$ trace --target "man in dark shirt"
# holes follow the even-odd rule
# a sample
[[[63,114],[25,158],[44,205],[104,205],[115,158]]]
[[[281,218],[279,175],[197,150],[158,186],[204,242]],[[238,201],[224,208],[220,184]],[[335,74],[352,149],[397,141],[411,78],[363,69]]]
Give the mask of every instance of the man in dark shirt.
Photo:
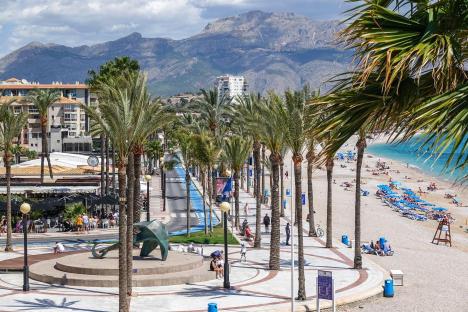
[[[270,220],[270,216],[269,218],[268,214],[265,214],[263,221],[265,227],[266,233],[269,233]]]
[[[289,245],[290,236],[291,232],[290,229],[290,225],[288,222],[285,228],[286,236],[286,245]]]

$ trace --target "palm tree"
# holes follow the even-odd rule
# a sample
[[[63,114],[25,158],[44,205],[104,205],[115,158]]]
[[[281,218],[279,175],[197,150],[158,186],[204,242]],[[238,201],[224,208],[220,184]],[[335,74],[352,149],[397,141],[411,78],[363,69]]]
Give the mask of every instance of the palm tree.
[[[239,206],[239,178],[240,172],[245,161],[248,157],[250,153],[251,141],[242,137],[238,135],[233,136],[225,139],[224,152],[227,161],[230,167],[233,171],[233,176],[235,184],[234,194],[235,202],[235,227],[239,228],[240,223]]]
[[[295,194],[296,217],[298,230],[298,280],[299,284],[298,291],[298,300],[306,300],[305,285],[304,260],[303,228],[302,219],[302,167],[303,155],[307,140],[306,133],[307,132],[305,118],[305,97],[304,92],[300,91],[293,92],[288,90],[285,94],[285,103],[281,111],[281,116],[285,124],[285,144],[291,149],[294,168]]]
[[[186,207],[186,219],[187,217],[186,226],[186,235],[189,236],[190,224],[190,187],[191,179],[190,170],[192,166],[193,160],[193,138],[190,132],[187,132],[182,130],[177,133],[176,138],[178,142],[178,145],[180,149],[180,153],[185,169]]]
[[[12,251],[12,227],[11,204],[11,162],[13,155],[12,151],[13,149],[13,141],[18,138],[27,122],[28,114],[23,112],[15,114],[10,106],[11,102],[1,103],[0,101],[0,141],[2,144],[3,154],[3,159],[6,171],[6,189],[7,193],[6,202],[7,224],[7,235],[5,251]]]
[[[147,157],[148,162],[148,166],[147,170],[148,172],[152,172],[155,164],[163,155],[162,145],[160,140],[148,140],[145,146],[145,150]]]
[[[307,196],[308,200],[309,220],[308,218],[309,226],[309,230],[308,237],[317,237],[315,229],[314,206],[313,202],[314,198],[313,191],[313,183],[312,179],[313,171],[313,167],[315,159],[315,151],[314,140],[310,139],[309,138],[306,157],[307,161]]]
[[[203,130],[198,134],[194,134],[194,151],[199,162],[203,164],[206,169],[206,175],[208,188],[209,210],[209,223],[210,233],[213,229],[212,221],[213,215],[213,200],[212,196],[214,187],[212,176],[213,176],[213,169],[220,155],[221,150],[214,137],[213,137],[209,131]]]
[[[231,100],[224,96],[220,97],[218,93],[217,89],[207,90],[201,88],[202,98],[196,101],[190,105],[190,110],[194,113],[198,114],[200,119],[205,123],[208,128],[214,137],[216,135],[219,129],[224,121],[226,117],[229,117],[231,110],[230,104]]]
[[[465,168],[468,142],[464,139],[468,131],[466,98],[468,94],[468,73],[466,69],[468,42],[466,38],[466,18],[468,7],[465,0],[450,0],[446,1],[405,1],[403,5],[398,1],[368,1],[350,10],[349,23],[342,33],[347,45],[355,51],[355,58],[358,62],[354,83],[361,86],[373,83],[373,79],[377,76],[384,96],[397,95],[401,100],[391,116],[398,116],[398,129],[394,131],[393,139],[402,133],[402,141],[422,132],[427,135],[421,137],[421,149],[431,148],[437,153],[448,153],[446,168],[456,169]]]
[[[237,114],[235,119],[241,126],[245,127],[253,142],[252,150],[253,148],[254,174],[254,193],[256,201],[256,229],[261,229],[261,203],[263,191],[261,189],[261,161],[260,156],[261,146],[260,139],[256,125],[261,118],[259,109],[261,101],[261,98],[259,94],[250,94],[250,95],[238,98],[239,106],[237,110]],[[254,248],[261,248],[261,231],[256,231],[254,242]],[[252,128],[248,126],[252,124]]]
[[[44,181],[44,158],[47,158],[48,165],[50,178],[53,178],[53,174],[49,154],[47,137],[48,117],[48,111],[50,106],[59,100],[61,95],[57,90],[49,89],[35,89],[30,92],[28,97],[28,101],[32,102],[39,112],[41,128],[41,183],[45,182]]]
[[[146,77],[138,73],[127,73],[123,76],[108,80],[99,86],[104,96],[98,108],[90,107],[85,107],[90,117],[94,121],[93,128],[103,132],[111,139],[118,153],[119,200],[119,239],[120,243],[119,252],[119,311],[128,311],[132,289],[132,261],[133,237],[133,226],[131,222],[127,222],[127,217],[133,220],[132,201],[128,198],[133,196],[133,182],[131,177],[133,168],[127,161],[132,161],[134,147],[141,137],[145,137],[156,130],[159,126],[154,120],[158,118],[159,107],[149,99],[146,87]],[[128,191],[127,195],[126,166],[131,167],[128,171],[129,176]],[[130,209],[125,209],[126,203]],[[126,81],[125,85],[122,80]]]
[[[281,117],[280,111],[283,105],[281,100],[277,95],[270,93],[266,100],[262,104],[259,109],[260,115],[262,117],[257,125],[259,136],[270,152],[271,172],[272,177],[271,194],[272,202],[270,251],[269,268],[273,270],[279,270],[280,266],[280,218],[279,195],[279,166],[282,160],[281,151],[284,145],[284,137],[285,129],[284,122]],[[249,121],[250,126],[254,125]]]

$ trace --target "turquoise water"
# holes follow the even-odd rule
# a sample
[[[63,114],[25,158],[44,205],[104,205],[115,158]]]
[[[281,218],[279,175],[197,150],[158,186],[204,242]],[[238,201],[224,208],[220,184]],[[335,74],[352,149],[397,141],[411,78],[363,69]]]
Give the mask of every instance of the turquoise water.
[[[449,169],[443,169],[449,157],[449,153],[443,153],[438,159],[436,154],[421,144],[420,138],[414,138],[406,142],[397,144],[373,144],[368,147],[367,151],[374,155],[383,157],[406,163],[413,167],[416,167],[426,173],[446,180],[454,181],[468,175],[468,168],[463,169],[458,169],[452,172],[451,173],[454,164],[453,160]],[[468,154],[462,155],[465,164],[468,160]],[[455,158],[461,155],[460,153],[456,153]],[[464,139],[468,141],[468,134]]]

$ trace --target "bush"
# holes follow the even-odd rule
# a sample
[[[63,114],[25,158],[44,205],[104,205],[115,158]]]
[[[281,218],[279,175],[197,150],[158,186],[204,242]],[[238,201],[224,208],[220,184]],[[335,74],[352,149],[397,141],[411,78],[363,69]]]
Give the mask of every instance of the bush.
[[[67,219],[74,221],[78,215],[84,214],[86,213],[86,209],[84,205],[81,203],[70,203],[72,204],[67,204],[64,211],[64,218]]]
[[[173,236],[168,239],[172,243],[186,244],[190,243],[201,244],[224,244],[224,238],[223,227],[220,225],[213,227],[213,233],[205,235],[204,231],[197,232],[195,233],[191,233],[190,236],[183,235]],[[239,243],[233,235],[228,231],[228,244],[233,245],[239,245]]]

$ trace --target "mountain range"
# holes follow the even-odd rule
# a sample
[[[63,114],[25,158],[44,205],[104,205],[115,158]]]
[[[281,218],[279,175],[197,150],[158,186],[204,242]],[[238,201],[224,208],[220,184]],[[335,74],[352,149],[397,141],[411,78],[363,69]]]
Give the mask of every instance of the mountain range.
[[[216,77],[223,74],[245,75],[251,91],[265,92],[269,90],[281,91],[290,88],[296,89],[307,83],[314,89],[321,88],[326,80],[339,73],[347,70],[351,62],[351,53],[342,49],[336,42],[336,36],[340,28],[338,21],[313,21],[309,18],[291,13],[268,13],[260,11],[252,11],[237,16],[224,18],[208,24],[200,33],[185,39],[177,40],[165,38],[145,38],[137,32],[116,40],[89,46],[69,47],[62,45],[33,42],[11,53],[0,59],[0,81],[13,77],[46,83],[52,81],[73,82],[86,80],[88,70],[98,68],[100,64],[118,56],[129,56],[138,60],[143,70],[148,73],[150,88],[156,95],[167,96],[183,92],[190,92],[213,86]]]

